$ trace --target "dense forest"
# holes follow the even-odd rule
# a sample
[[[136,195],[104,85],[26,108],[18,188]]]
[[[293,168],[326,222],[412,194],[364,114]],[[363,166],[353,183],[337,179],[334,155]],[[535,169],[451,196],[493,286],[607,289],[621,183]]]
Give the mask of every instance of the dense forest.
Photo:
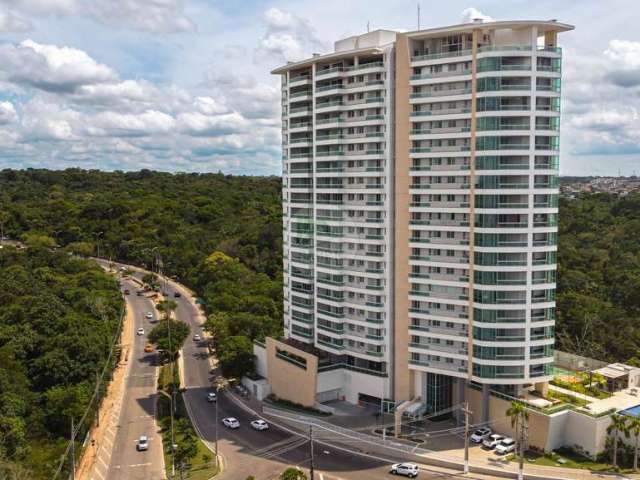
[[[62,250],[82,255],[98,255],[156,269],[160,260],[163,271],[194,289],[216,326],[216,345],[227,354],[222,360],[223,368],[232,375],[236,370],[232,365],[240,365],[246,370],[250,363],[253,338],[281,334],[282,302],[281,187],[280,178],[235,177],[218,174],[171,174],[147,171],[132,173],[71,170],[62,171],[30,170],[0,172],[0,229],[10,238],[22,240],[35,250],[57,246]],[[42,360],[55,369],[60,361],[60,371],[65,371],[64,357],[52,356]],[[0,375],[6,372],[0,356]],[[5,392],[0,379],[0,400]],[[8,271],[0,271],[3,278]],[[10,319],[13,312],[5,312]],[[27,418],[20,411],[18,417]]]
[[[123,302],[116,280],[105,273],[95,262],[83,260],[44,248],[32,248],[22,251],[10,247],[0,250],[0,478],[49,478],[68,443],[71,417],[78,423],[89,404],[96,387],[97,376],[107,365],[106,376],[110,374],[113,362],[106,362],[121,319]]]
[[[640,365],[640,192],[622,197],[608,194],[583,194],[577,199],[562,199],[560,206],[558,285],[557,304],[558,315],[557,330],[557,348],[601,359],[613,361],[625,361]]]
[[[282,317],[281,186],[279,177],[235,177],[218,174],[171,174],[147,171],[110,173],[72,169],[64,171],[29,170],[0,172],[0,229],[9,237],[23,240],[33,247],[23,254],[5,250],[0,259],[0,373],[0,436],[10,440],[0,443],[0,454],[9,459],[28,458],[30,436],[48,440],[46,453],[39,463],[50,466],[56,450],[61,447],[68,418],[81,405],[92,385],[86,376],[94,375],[114,328],[112,317],[97,326],[91,299],[107,297],[114,284],[94,266],[37,246],[54,247],[85,255],[95,254],[150,267],[161,257],[164,271],[192,287],[205,304],[221,363],[228,375],[239,375],[251,365],[251,339],[280,334]],[[603,194],[585,194],[574,200],[562,199],[560,207],[557,348],[596,358],[640,363],[640,193],[622,197]],[[112,316],[116,303],[109,303]],[[74,326],[82,318],[82,328]]]

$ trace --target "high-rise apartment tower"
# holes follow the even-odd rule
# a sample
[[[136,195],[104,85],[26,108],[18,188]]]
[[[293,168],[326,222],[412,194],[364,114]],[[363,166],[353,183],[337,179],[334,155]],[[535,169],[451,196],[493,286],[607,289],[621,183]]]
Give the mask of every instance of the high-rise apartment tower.
[[[296,397],[303,389],[312,390],[305,403],[343,397],[352,402],[387,402],[433,411],[445,408],[465,395],[465,388],[497,391],[514,395],[526,387],[543,388],[551,376],[554,343],[561,65],[557,34],[574,28],[553,20],[481,22],[403,33],[381,30],[337,41],[334,52],[284,66],[274,71],[282,77],[282,105],[285,338],[266,346],[274,357],[308,373],[305,381],[296,381],[285,370],[269,365],[268,380],[281,396]]]

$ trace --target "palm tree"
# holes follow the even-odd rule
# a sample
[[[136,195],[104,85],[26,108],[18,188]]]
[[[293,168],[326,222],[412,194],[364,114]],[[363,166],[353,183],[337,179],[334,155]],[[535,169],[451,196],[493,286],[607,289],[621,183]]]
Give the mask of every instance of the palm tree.
[[[634,452],[633,469],[636,470],[638,469],[638,455],[640,446],[639,442],[640,438],[640,417],[635,417],[635,416],[630,419],[626,429],[627,436],[630,432],[632,434],[635,440],[634,447]]]
[[[177,306],[176,302],[172,300],[163,300],[157,304],[158,311],[163,312],[165,321],[171,317],[171,313],[176,310]]]
[[[627,427],[627,423],[628,417],[615,413],[613,413],[610,418],[611,418],[611,424],[607,428],[607,433],[611,435],[613,431],[613,459],[612,464],[615,469],[617,466],[617,459],[618,441],[619,433],[626,431]]]
[[[512,401],[511,406],[507,409],[506,414],[511,419],[511,427],[515,429],[517,442],[520,451],[519,454],[519,469],[518,476],[519,480],[523,479],[524,459],[524,433],[526,428],[526,424],[529,418],[529,413],[524,403],[519,401]]]

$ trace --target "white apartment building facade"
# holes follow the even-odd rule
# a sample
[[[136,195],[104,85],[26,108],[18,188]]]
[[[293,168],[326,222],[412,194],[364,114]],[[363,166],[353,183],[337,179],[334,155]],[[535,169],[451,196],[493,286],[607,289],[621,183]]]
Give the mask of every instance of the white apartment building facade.
[[[342,397],[352,402],[421,402],[429,410],[439,410],[460,400],[469,384],[486,392],[493,388],[514,394],[527,385],[543,386],[551,377],[554,342],[561,58],[556,35],[574,27],[553,21],[514,21],[466,24],[406,33],[380,30],[336,42],[335,52],[288,64],[274,71],[282,77],[282,98],[285,338],[273,352],[282,360],[309,365],[294,353],[287,355],[285,345],[318,357],[314,395],[318,402]]]

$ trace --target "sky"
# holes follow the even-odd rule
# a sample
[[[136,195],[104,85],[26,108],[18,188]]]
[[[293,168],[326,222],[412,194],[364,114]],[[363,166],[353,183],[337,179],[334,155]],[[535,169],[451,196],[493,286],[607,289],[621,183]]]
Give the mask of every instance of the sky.
[[[167,171],[223,172],[233,174],[268,175],[281,173],[280,100],[279,79],[269,73],[274,67],[321,52],[331,52],[335,40],[376,28],[415,30],[417,25],[417,4],[421,3],[421,27],[425,28],[455,24],[478,15],[499,20],[556,19],[576,26],[576,30],[561,35],[560,42],[564,48],[561,141],[561,175],[640,175],[640,28],[640,3],[636,0],[486,0],[437,2],[396,0],[312,0],[0,0],[0,168],[79,168],[110,170],[138,170],[144,168]]]

